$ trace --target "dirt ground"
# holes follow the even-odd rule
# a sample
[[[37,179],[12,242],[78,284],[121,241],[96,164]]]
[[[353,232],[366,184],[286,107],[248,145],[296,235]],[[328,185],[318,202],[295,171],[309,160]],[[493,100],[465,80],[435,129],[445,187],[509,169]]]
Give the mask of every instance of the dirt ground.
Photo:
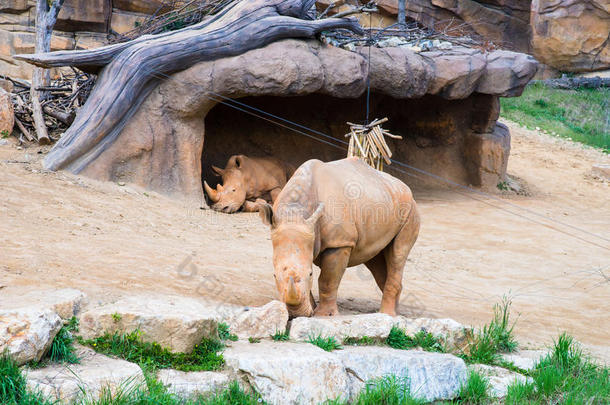
[[[460,193],[440,186],[413,190],[421,210],[422,227],[405,272],[401,313],[408,316],[448,317],[476,327],[490,320],[492,307],[505,294],[513,298],[513,315],[519,314],[516,333],[523,346],[530,348],[545,347],[564,329],[584,343],[593,354],[610,363],[610,183],[591,175],[592,163],[610,163],[610,158],[601,152],[509,124],[513,139],[508,173],[522,185],[527,195],[496,191],[500,201],[470,193]],[[49,173],[41,169],[39,148],[18,149],[12,144],[0,146],[0,286],[0,306],[19,305],[19,294],[25,290],[65,287],[79,288],[88,294],[90,304],[110,301],[126,293],[177,294],[255,306],[275,298],[269,233],[256,214],[221,214],[195,207],[129,186],[97,182],[64,173]],[[348,270],[340,289],[340,309],[345,313],[377,311],[381,295],[366,269],[358,267]],[[588,234],[561,224],[555,221],[587,230]],[[538,217],[524,209],[533,210],[545,218]]]

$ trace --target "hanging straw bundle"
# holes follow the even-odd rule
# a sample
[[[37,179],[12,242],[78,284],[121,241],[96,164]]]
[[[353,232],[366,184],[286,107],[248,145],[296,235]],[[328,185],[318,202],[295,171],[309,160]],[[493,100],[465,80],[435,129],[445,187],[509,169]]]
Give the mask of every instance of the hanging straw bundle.
[[[350,129],[350,133],[346,134],[345,137],[350,137],[348,149],[348,157],[356,156],[361,158],[369,165],[378,170],[383,171],[384,160],[389,166],[391,163],[392,152],[386,142],[385,135],[395,139],[402,139],[401,136],[394,135],[380,126],[389,120],[386,118],[373,120],[370,124],[365,125],[361,125],[348,122]]]

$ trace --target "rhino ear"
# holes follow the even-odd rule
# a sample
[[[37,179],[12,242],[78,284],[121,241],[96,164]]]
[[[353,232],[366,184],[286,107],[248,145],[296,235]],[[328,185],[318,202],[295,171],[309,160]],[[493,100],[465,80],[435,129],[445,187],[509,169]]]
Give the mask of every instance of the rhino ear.
[[[258,206],[259,215],[263,223],[272,227],[273,225],[273,213],[272,206],[268,203],[259,203]]]
[[[224,172],[224,170],[219,168],[215,166],[212,166],[212,170],[214,171],[217,176],[222,176]]]
[[[243,159],[241,155],[235,157],[235,163],[237,167],[237,168],[241,168],[243,163]]]

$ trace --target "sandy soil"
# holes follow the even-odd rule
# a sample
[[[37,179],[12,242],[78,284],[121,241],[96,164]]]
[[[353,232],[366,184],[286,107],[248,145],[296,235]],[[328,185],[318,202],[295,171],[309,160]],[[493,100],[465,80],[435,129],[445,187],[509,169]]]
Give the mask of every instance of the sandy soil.
[[[545,347],[562,331],[569,331],[597,356],[610,362],[610,183],[591,175],[591,164],[610,162],[602,153],[509,124],[514,139],[508,173],[519,181],[529,195],[496,192],[501,201],[439,187],[414,190],[422,215],[422,229],[406,268],[401,313],[410,316],[449,317],[478,327],[490,319],[492,307],[505,293],[513,298],[513,313],[519,316],[516,332],[524,347]],[[186,205],[133,187],[93,181],[63,173],[51,173],[41,170],[39,148],[17,149],[13,144],[0,147],[0,296],[5,296],[0,302],[18,304],[21,291],[53,287],[75,287],[88,293],[91,305],[136,292],[180,294],[247,305],[260,305],[275,298],[268,231],[256,214],[221,214]],[[381,295],[367,271],[360,267],[348,270],[340,289],[340,309],[345,313],[377,311]],[[572,225],[602,238],[560,224],[554,221]],[[533,210],[549,220],[537,217],[524,209]]]

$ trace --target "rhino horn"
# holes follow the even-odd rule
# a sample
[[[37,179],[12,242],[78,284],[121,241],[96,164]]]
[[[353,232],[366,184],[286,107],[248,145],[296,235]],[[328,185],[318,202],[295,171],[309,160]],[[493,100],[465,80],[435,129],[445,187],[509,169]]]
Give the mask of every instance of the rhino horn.
[[[290,305],[298,305],[299,303],[299,297],[293,277],[290,277],[289,281],[289,285],[288,292],[286,298],[286,303]]]
[[[314,226],[322,214],[323,213],[324,203],[320,203],[314,212],[306,221],[307,224],[312,227]]]
[[[224,186],[220,184],[218,184],[217,187],[217,191],[221,192],[224,191]]]
[[[214,202],[218,202],[219,198],[217,191],[212,188],[204,181],[204,188],[210,199],[210,200]]]

